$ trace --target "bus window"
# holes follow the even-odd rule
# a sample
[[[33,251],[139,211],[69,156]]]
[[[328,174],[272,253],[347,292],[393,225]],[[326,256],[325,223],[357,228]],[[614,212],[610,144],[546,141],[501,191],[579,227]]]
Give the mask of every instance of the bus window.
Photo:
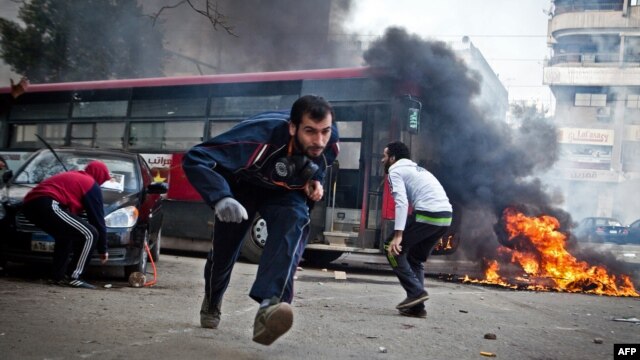
[[[289,110],[299,95],[273,95],[271,96],[239,96],[213,97],[211,102],[210,111],[211,116],[215,116],[220,115],[229,116],[248,117],[261,112],[273,110]]]
[[[230,129],[236,124],[237,124],[237,121],[210,121],[209,134],[209,138],[212,138],[220,134],[225,132]]]
[[[123,138],[124,138],[125,122],[102,122],[100,123],[75,123],[71,125],[70,146],[76,146],[78,145],[99,148],[103,148],[120,149],[124,148]]]
[[[39,134],[51,145],[56,145],[60,146],[65,145],[65,141],[67,125],[62,123],[54,124],[49,123],[39,125]]]
[[[72,117],[77,118],[107,117],[126,117],[128,101],[126,100],[121,100],[119,101],[103,101],[81,102],[74,102],[72,109]]]
[[[361,143],[359,142],[340,142],[340,152],[337,159],[340,165],[340,170],[359,170],[360,151]]]
[[[78,145],[92,147],[94,142],[93,143],[94,130],[95,124],[91,123],[77,123],[71,125],[71,129],[70,146],[76,146]]]
[[[40,146],[36,137],[35,134],[39,135],[47,141],[50,145],[59,146],[65,145],[65,138],[67,125],[63,123],[48,123],[44,124],[14,124],[11,138],[10,147],[14,148],[31,147],[36,147]]]
[[[13,106],[11,110],[10,117],[11,120],[24,120],[31,119],[29,120],[52,119],[64,119],[68,118],[69,104],[67,103],[34,103],[30,104],[18,104]]]
[[[207,98],[178,98],[176,99],[159,99],[137,100],[132,100],[131,107],[131,117],[175,117],[198,116],[205,116],[206,108]]]
[[[339,164],[339,168],[336,187],[336,206],[344,208],[358,208],[360,205],[361,197],[359,193],[361,148],[362,126],[362,121],[356,121],[347,122],[339,120],[336,124],[341,138],[340,147],[340,152],[337,159]]]
[[[98,148],[117,148],[124,149],[124,144],[125,122],[110,122],[108,123],[97,123],[95,131],[95,142],[94,146]]]
[[[131,124],[131,131],[129,139],[129,148],[138,150],[143,149],[180,150],[185,150],[201,142],[204,129],[204,123],[200,121],[183,121],[179,122],[144,122]]]
[[[337,125],[340,136],[341,139],[348,138],[362,138],[362,122],[360,121],[347,122],[341,121],[337,121],[336,125]]]
[[[33,124],[27,125],[13,125],[12,134],[10,145],[11,148],[32,147],[36,145],[37,139],[35,135],[37,131],[37,125]]]

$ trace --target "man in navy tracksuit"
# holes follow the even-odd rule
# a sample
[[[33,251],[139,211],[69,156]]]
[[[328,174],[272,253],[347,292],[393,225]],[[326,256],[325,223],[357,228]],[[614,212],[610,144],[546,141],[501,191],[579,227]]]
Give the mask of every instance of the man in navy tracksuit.
[[[102,193],[99,186],[111,178],[105,163],[98,161],[91,161],[83,171],[70,171],[54,175],[42,181],[25,196],[22,210],[26,218],[55,239],[53,262],[53,281],[60,285],[92,289],[96,287],[80,279],[90,260],[91,255],[96,245],[102,263],[106,263],[108,257]],[[88,222],[78,216],[84,209],[87,214]],[[69,264],[69,256],[73,252],[72,260]],[[66,274],[68,268],[70,273]]]
[[[293,104],[290,114],[274,112],[260,114],[240,123],[227,132],[194,147],[187,152],[182,164],[188,179],[205,201],[214,209],[217,219],[214,229],[213,244],[205,266],[205,295],[201,309],[201,327],[216,329],[220,321],[222,299],[229,282],[232,269],[239,255],[243,238],[258,211],[268,225],[268,236],[255,280],[249,296],[261,304],[255,319],[253,340],[267,346],[290,329],[294,316],[290,306],[293,296],[293,278],[309,235],[309,205],[322,198],[325,169],[332,164],[338,153],[338,135],[332,107],[321,97],[308,95],[300,98]]]
[[[385,243],[388,260],[406,293],[407,297],[396,306],[401,315],[422,318],[426,318],[427,314],[424,303],[428,298],[428,294],[424,287],[424,264],[436,243],[446,232],[452,221],[452,208],[444,189],[435,176],[409,159],[410,155],[408,147],[402,142],[396,141],[388,144],[383,153],[382,163],[388,176],[389,185],[395,202],[395,212],[394,233]],[[409,205],[413,208],[412,214],[408,215]]]

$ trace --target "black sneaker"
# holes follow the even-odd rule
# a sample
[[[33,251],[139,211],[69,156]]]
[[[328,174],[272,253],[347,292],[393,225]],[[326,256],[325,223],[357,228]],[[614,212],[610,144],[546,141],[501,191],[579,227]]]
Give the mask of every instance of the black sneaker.
[[[69,279],[67,283],[67,286],[71,287],[89,289],[96,289],[96,286],[95,286],[84,281],[79,279]]]
[[[396,309],[407,309],[412,307],[429,299],[429,294],[425,291],[423,291],[419,296],[415,297],[408,297],[401,302],[396,306]]]
[[[399,311],[400,315],[409,317],[422,318],[426,318],[427,316],[427,311],[424,309],[417,310],[409,309],[400,309]]]

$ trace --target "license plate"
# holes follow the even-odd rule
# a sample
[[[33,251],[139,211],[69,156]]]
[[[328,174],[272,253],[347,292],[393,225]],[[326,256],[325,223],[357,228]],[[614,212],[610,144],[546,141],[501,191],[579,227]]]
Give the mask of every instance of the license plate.
[[[33,233],[31,241],[31,250],[37,252],[53,252],[54,248],[55,242],[53,238],[47,234],[37,233]]]
[[[617,234],[618,233],[617,230],[610,230],[610,234]]]

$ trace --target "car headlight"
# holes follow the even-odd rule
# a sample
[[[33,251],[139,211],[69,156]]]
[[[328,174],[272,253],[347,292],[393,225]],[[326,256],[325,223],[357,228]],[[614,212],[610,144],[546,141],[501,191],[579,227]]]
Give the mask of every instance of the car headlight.
[[[105,223],[107,227],[116,228],[125,228],[131,227],[135,225],[137,221],[139,212],[135,206],[129,206],[127,207],[121,208],[111,213],[105,217]]]

